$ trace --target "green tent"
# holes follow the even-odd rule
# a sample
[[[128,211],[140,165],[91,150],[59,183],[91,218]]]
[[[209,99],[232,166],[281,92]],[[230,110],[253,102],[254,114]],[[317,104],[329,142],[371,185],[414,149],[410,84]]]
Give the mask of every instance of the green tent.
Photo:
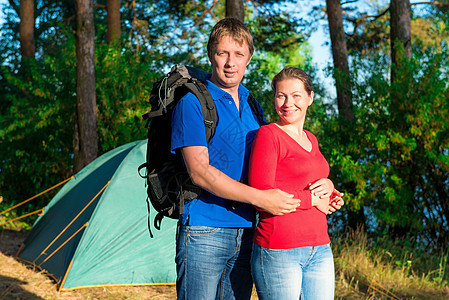
[[[151,225],[156,214],[152,207],[148,219],[145,182],[138,174],[137,167],[145,161],[146,149],[146,141],[138,141],[121,146],[101,156],[87,166],[66,183],[46,207],[43,215],[38,218],[30,231],[17,257],[48,271],[59,282],[59,290],[69,290],[83,287],[133,285],[172,284],[176,281],[175,252],[175,242],[176,220],[164,218],[160,232]],[[150,237],[148,226],[149,219],[154,237]]]

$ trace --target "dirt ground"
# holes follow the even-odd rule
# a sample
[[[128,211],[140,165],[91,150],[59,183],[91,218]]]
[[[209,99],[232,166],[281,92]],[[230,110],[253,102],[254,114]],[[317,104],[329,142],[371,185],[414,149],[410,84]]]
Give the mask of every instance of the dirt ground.
[[[0,300],[7,299],[18,299],[22,300],[33,299],[116,299],[176,299],[176,292],[174,286],[123,287],[112,287],[81,289],[73,291],[67,291],[57,292],[57,285],[54,280],[43,272],[20,262],[14,258],[22,242],[26,236],[26,232],[21,232],[9,230],[0,230]]]

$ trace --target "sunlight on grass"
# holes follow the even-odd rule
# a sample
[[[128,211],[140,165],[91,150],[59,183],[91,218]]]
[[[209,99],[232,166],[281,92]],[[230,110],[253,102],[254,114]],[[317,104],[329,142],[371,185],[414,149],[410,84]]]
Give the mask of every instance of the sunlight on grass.
[[[371,241],[360,229],[337,237],[336,241],[332,243],[336,269],[336,299],[449,299],[448,268],[448,252],[442,252],[440,256],[431,254],[422,249],[417,249],[407,244],[407,240],[393,239],[389,237],[380,238],[375,242]],[[70,291],[58,292],[56,283],[45,273],[18,261],[14,257],[20,244],[26,236],[26,232],[19,232],[11,230],[0,230],[0,299],[11,297],[17,299],[176,299],[176,286],[122,287],[103,287],[82,289]],[[251,299],[259,299],[254,289]]]
[[[336,298],[341,299],[449,299],[449,288],[447,280],[447,252],[439,257],[434,257],[424,254],[420,257],[409,249],[403,251],[400,241],[394,241],[390,239],[380,240],[379,244],[370,244],[365,233],[360,230],[356,230],[339,239],[333,246],[336,270]]]

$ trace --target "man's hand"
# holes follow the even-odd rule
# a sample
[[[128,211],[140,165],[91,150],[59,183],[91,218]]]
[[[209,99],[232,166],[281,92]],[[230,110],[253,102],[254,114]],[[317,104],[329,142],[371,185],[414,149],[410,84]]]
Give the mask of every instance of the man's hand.
[[[334,185],[330,179],[326,178],[323,178],[309,184],[309,188],[312,194],[313,195],[322,198],[327,198],[331,197],[332,193],[334,190]]]
[[[345,195],[344,194],[335,189],[334,190],[331,196],[329,206],[329,210],[328,214],[331,214],[337,210],[339,210],[344,204],[344,200],[341,198]]]
[[[285,214],[290,213],[296,210],[300,205],[301,200],[293,198],[293,195],[278,189],[271,189],[269,190],[261,190],[261,197],[259,197],[258,201],[255,205],[261,209],[266,211],[274,215],[281,215]]]

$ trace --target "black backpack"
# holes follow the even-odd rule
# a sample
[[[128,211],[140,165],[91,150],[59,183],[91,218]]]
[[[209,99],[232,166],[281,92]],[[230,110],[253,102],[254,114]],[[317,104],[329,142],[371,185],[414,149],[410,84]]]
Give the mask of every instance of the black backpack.
[[[205,191],[192,183],[179,153],[174,154],[170,152],[171,138],[171,116],[174,108],[181,98],[191,91],[201,103],[207,141],[209,143],[214,134],[217,123],[217,114],[212,97],[203,82],[204,82],[209,74],[204,71],[182,65],[174,65],[166,77],[154,83],[149,100],[152,110],[143,115],[148,131],[148,138],[146,162],[139,166],[139,175],[146,179],[147,191],[147,203],[149,212],[149,206],[148,197],[154,209],[159,213],[155,216],[154,223],[155,228],[159,230],[163,217],[177,219],[184,211],[184,203],[198,197]],[[259,105],[251,94],[247,100],[260,125],[266,124]],[[146,174],[141,174],[142,168],[146,168]]]

